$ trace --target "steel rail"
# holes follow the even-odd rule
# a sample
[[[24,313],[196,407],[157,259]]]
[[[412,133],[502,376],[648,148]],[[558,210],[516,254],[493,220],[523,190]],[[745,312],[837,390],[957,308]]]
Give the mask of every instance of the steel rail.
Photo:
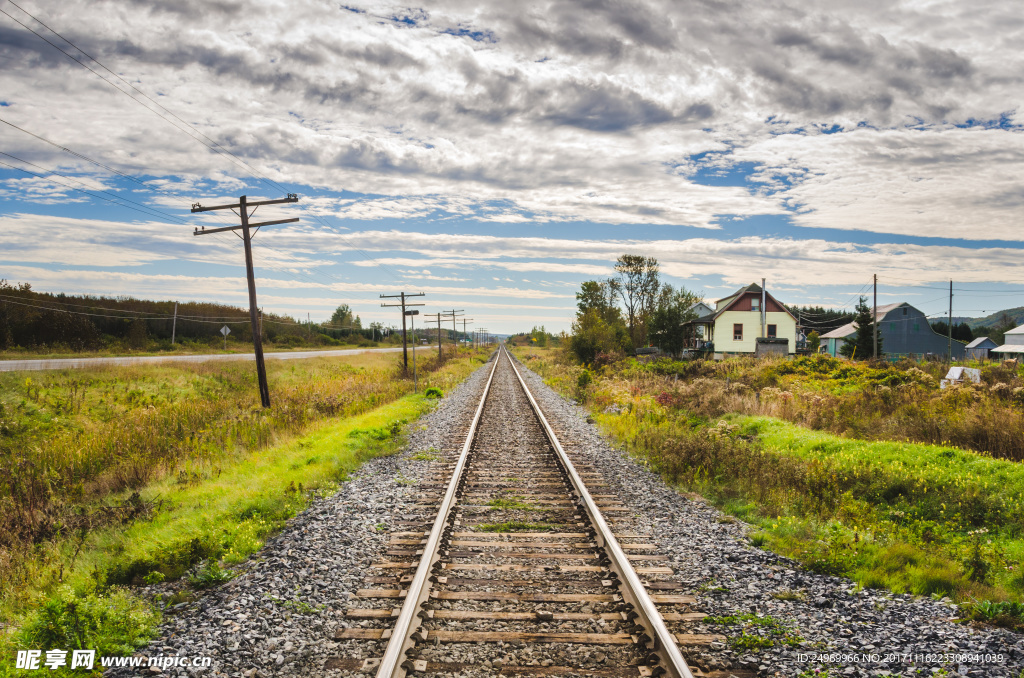
[[[660,665],[671,678],[694,678],[676,642],[612,531],[565,451],[529,389],[507,350],[506,355],[544,431],[567,475],[573,490],[587,514],[595,531],[595,541],[604,548],[609,560],[609,566],[618,576],[623,599],[633,607],[628,616],[643,627],[649,636],[644,640],[646,648],[656,653]]]
[[[452,509],[455,503],[458,488],[461,483],[469,453],[500,357],[500,350],[496,357],[468,433],[445,494],[424,548],[423,553],[376,674],[377,678],[403,678],[411,667],[411,661],[406,661],[406,652],[415,644],[417,632],[422,623],[417,611],[430,594],[430,571],[440,557],[439,546]]]

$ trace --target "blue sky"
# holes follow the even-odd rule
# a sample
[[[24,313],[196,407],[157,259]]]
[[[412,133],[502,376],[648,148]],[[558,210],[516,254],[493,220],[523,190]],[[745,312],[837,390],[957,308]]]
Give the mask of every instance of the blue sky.
[[[455,307],[494,332],[569,328],[580,282],[610,276],[616,256],[634,252],[658,258],[665,281],[718,298],[761,277],[782,302],[851,308],[878,273],[880,303],[908,301],[931,315],[947,312],[949,279],[955,280],[954,315],[978,316],[1024,303],[1021,218],[1024,190],[1022,23],[1007,3],[921,2],[772,2],[761,6],[643,1],[482,5],[454,0],[413,7],[379,3],[290,2],[286,12],[272,2],[71,2],[5,3],[0,23],[0,128],[0,277],[49,291],[246,303],[241,247],[234,235],[192,237],[194,227],[227,225],[224,216],[190,214],[188,206],[299,193],[300,204],[263,209],[256,219],[300,217],[300,224],[265,228],[257,237],[255,254],[260,304],[276,312],[325,320],[337,304],[349,303],[365,321],[398,322],[397,313],[379,307],[378,294],[424,291],[427,312]],[[30,28],[91,66],[92,73],[35,35]]]

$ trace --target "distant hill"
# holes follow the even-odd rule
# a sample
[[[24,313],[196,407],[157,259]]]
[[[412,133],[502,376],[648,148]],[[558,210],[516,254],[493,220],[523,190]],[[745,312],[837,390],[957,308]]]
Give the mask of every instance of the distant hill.
[[[979,327],[991,327],[998,323],[999,319],[1005,314],[1012,318],[1016,326],[1024,323],[1024,306],[999,311],[981,318],[954,318],[954,322],[967,322],[973,331]]]

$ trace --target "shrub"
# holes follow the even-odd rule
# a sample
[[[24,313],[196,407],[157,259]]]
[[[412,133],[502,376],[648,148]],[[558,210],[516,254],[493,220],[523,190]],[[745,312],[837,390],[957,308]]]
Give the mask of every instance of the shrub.
[[[434,387],[428,387],[424,393],[425,397],[435,399],[439,399],[443,397],[443,392],[440,388]]]
[[[21,644],[27,647],[73,649],[95,649],[98,655],[130,655],[154,636],[159,615],[140,601],[122,590],[114,590],[102,595],[96,592],[76,593],[68,586],[61,586],[29,619],[21,633]]]

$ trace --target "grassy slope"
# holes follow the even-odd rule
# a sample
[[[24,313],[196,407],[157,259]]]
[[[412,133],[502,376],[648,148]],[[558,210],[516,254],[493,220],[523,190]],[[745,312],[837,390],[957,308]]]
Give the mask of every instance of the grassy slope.
[[[605,374],[587,388],[586,401],[602,431],[630,451],[646,459],[685,489],[701,492],[721,508],[760,527],[754,542],[799,559],[816,570],[849,575],[864,585],[925,594],[952,594],[959,599],[1020,600],[1024,590],[1024,510],[1024,465],[946,446],[890,441],[865,441],[812,430],[779,419],[734,415],[709,420],[663,407],[653,400],[666,382],[655,379],[636,388],[624,389]],[[580,370],[557,364],[550,352],[531,351],[542,360],[527,360],[527,365],[541,373],[550,384],[572,398],[583,396],[577,377]],[[721,418],[725,425],[722,435],[708,435]],[[606,409],[609,396],[618,407]]]
[[[0,625],[0,677],[10,668],[5,657],[16,647],[79,647],[71,637],[83,634],[67,630],[68,611],[76,609],[84,619],[92,608],[100,618],[81,646],[125,653],[156,623],[150,603],[136,598],[121,585],[178,578],[200,561],[228,564],[242,562],[315,497],[332,493],[351,471],[368,458],[395,450],[401,423],[414,420],[431,405],[422,395],[406,395],[351,417],[331,417],[300,428],[275,432],[272,447],[234,448],[182,466],[177,473],[159,474],[139,490],[138,502],[162,502],[150,518],[119,526],[108,526],[88,533],[76,558],[80,539],[67,534],[53,547],[63,555],[61,559],[42,551],[35,583],[6,600],[0,613],[9,626]],[[321,360],[281,365],[274,372],[277,389],[309,387],[311,373],[368,369],[367,374],[394,356],[364,355],[344,357],[345,369]],[[131,369],[131,387],[147,390],[173,389],[179,379],[186,388],[201,386],[212,374],[196,380],[191,370],[157,367],[150,370]],[[421,376],[423,382],[450,389],[483,363],[484,356],[465,354],[434,373]],[[10,404],[16,402],[25,375],[0,375]],[[104,426],[88,417],[92,407],[80,407],[82,422],[65,421],[57,428]],[[63,585],[55,585],[49,571],[55,562],[74,563],[63,572]],[[46,375],[44,389],[58,389],[69,375]],[[128,491],[102,498],[105,506],[132,499]],[[101,370],[89,376],[101,382],[124,375]],[[226,395],[217,389],[202,390],[209,399]],[[104,401],[92,392],[86,402]],[[137,627],[137,636],[124,632],[127,627]]]

